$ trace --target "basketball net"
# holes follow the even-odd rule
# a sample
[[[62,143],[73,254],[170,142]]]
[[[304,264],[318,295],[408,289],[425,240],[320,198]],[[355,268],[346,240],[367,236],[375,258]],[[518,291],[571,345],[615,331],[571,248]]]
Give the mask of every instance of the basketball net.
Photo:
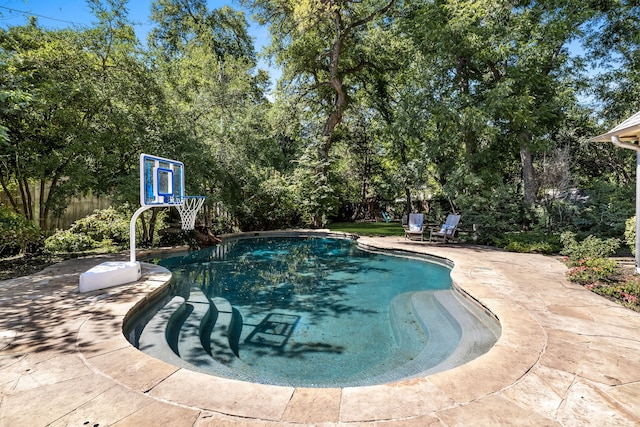
[[[203,204],[205,200],[205,196],[186,196],[182,198],[183,204],[179,205],[175,205],[180,214],[182,222],[182,230],[193,230],[195,226],[195,221],[197,214]]]

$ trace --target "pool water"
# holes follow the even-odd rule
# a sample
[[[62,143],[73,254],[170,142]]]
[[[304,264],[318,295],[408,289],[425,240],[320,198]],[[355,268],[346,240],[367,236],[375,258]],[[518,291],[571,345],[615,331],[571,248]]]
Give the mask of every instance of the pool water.
[[[270,384],[315,387],[333,387],[382,383],[414,376],[439,366],[443,369],[465,362],[490,348],[497,338],[497,331],[478,309],[473,316],[451,289],[450,269],[442,265],[419,260],[364,251],[349,239],[313,238],[262,238],[233,240],[219,246],[161,259],[156,262],[172,271],[172,302],[156,314],[155,327],[146,326],[140,337],[139,347],[161,358],[157,348],[158,336],[148,337],[159,329],[170,342],[168,347],[189,367],[216,375]],[[460,341],[468,330],[473,330],[473,354],[458,354]],[[481,331],[464,326],[470,321],[456,321],[456,312],[480,321]],[[165,331],[157,326],[159,317],[169,324]]]

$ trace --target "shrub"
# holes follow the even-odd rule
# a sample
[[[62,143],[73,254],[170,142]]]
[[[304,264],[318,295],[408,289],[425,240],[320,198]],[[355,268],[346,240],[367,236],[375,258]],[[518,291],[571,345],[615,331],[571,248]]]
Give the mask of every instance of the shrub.
[[[599,258],[593,258],[589,259],[580,259],[575,266],[569,269],[567,276],[570,281],[584,285],[593,284],[605,280],[614,273],[615,267],[616,265],[615,260]]]
[[[99,248],[103,250],[110,251],[117,247],[128,244],[129,240],[129,214],[124,210],[120,210],[113,208],[108,208],[103,210],[97,210],[92,214],[84,218],[75,221],[68,230],[58,230],[51,236],[45,240],[45,250],[50,253],[73,252],[79,252]]]
[[[462,214],[462,221],[467,226],[474,225],[477,243],[489,243],[493,241],[494,236],[500,235],[513,230],[521,230],[525,224],[530,223],[528,208],[521,202],[521,198],[514,186],[502,185],[487,186],[485,181],[480,177],[464,171],[457,171],[450,181],[448,192],[456,195],[456,204]],[[464,191],[459,191],[458,187],[464,184],[468,189]]]
[[[640,278],[632,275],[625,278],[622,282],[611,285],[599,286],[594,284],[585,286],[589,289],[598,294],[612,298],[624,305],[637,311],[640,311]]]
[[[70,230],[58,230],[51,236],[45,240],[45,251],[50,253],[73,252],[79,252],[92,249],[98,246],[98,242],[94,241],[91,237],[83,233],[76,233]]]
[[[95,241],[98,242],[109,240],[116,244],[123,244],[129,242],[129,237],[130,215],[122,210],[118,210],[112,207],[102,210],[97,210],[92,214],[84,218],[78,220],[71,226],[70,231],[85,234]]]
[[[620,185],[610,182],[601,181],[596,179],[585,190],[586,200],[582,202],[576,202],[579,207],[579,212],[573,217],[572,221],[577,230],[590,234],[595,234],[608,237],[613,236],[621,236],[625,228],[625,219],[634,213],[634,197],[635,187],[631,185]]]
[[[218,217],[211,219],[210,227],[212,232],[216,235],[230,233],[234,232],[234,228],[233,219],[226,217]]]
[[[494,243],[499,247],[511,252],[530,253],[538,253],[547,254],[558,253],[562,248],[558,235],[536,232],[529,233],[509,233],[493,239]]]
[[[33,222],[28,220],[22,216],[3,207],[0,207],[0,255],[5,256],[13,255],[26,252],[37,243],[40,237],[40,232]]]
[[[580,242],[577,242],[575,233],[570,232],[566,232],[561,235],[561,241],[563,245],[563,249],[561,253],[568,256],[571,261],[577,261],[582,259],[605,258],[615,253],[620,245],[620,240],[616,238],[602,239],[590,235]]]
[[[625,230],[624,235],[626,244],[628,245],[632,253],[635,253],[636,226],[636,216],[627,219],[625,225]]]

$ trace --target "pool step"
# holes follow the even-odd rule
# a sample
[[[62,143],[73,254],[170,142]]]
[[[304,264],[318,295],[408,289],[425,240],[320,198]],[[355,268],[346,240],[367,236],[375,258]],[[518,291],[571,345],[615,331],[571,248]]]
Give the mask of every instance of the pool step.
[[[232,307],[228,300],[220,297],[213,297],[212,302],[217,314],[215,322],[208,337],[210,344],[210,355],[216,360],[224,364],[229,365],[235,362],[239,357],[239,339],[242,322],[238,320],[239,312]]]
[[[190,368],[190,364],[186,361],[180,358],[177,353],[177,342],[178,332],[181,328],[186,307],[184,298],[179,296],[175,296],[156,313],[147,323],[140,335],[138,342],[138,348],[142,351],[149,355],[179,367]]]
[[[501,332],[498,322],[488,317],[478,305],[455,292],[440,291],[435,293],[436,300],[443,307],[443,311],[456,318],[456,323],[460,329],[461,336],[459,344],[446,360],[431,370],[434,372],[438,372],[459,366],[484,354],[495,344]]]
[[[412,312],[416,319],[429,334],[429,344],[412,361],[390,373],[401,377],[424,376],[444,371],[468,362],[485,353],[495,342],[499,334],[499,327],[496,322],[491,329],[487,327],[486,318],[479,308],[458,295],[455,291],[443,290],[434,292],[428,291],[416,292],[412,294]]]
[[[226,299],[216,298],[217,303],[222,309],[222,322],[218,322],[220,316],[218,308],[200,289],[192,289],[188,301],[179,296],[172,297],[147,323],[140,335],[138,342],[139,349],[154,357],[179,367],[211,374],[241,379],[252,380],[251,376],[244,374],[238,375],[238,368],[242,369],[243,363],[236,356],[238,349],[238,340],[242,324],[242,318]],[[233,354],[233,360],[226,365],[214,358],[221,354],[228,358]],[[217,330],[218,338],[214,332],[215,343],[212,358],[210,341],[212,332]],[[231,313],[231,321],[226,319],[229,309]],[[222,336],[231,338],[225,340]]]
[[[178,343],[178,353],[181,358],[191,364],[206,371],[223,374],[229,369],[237,367],[240,363],[238,358],[239,350],[239,337],[242,325],[241,317],[238,311],[232,307],[228,300],[218,297],[211,299],[204,294],[200,289],[192,289],[184,310],[188,315],[182,324],[179,334]]]
[[[390,309],[390,319],[398,347],[397,355],[399,360],[410,360],[397,366],[389,366],[386,362],[373,368],[370,372],[385,372],[378,375],[368,376],[367,381],[384,383],[402,378],[406,378],[438,372],[445,369],[439,369],[450,357],[460,342],[462,334],[460,325],[446,310],[440,299],[446,300],[451,293],[447,291],[419,291],[398,295],[392,302]],[[416,327],[423,333],[414,335]],[[422,336],[427,337],[426,342],[422,341]]]
[[[424,327],[422,322],[418,322],[414,313],[413,298],[414,292],[408,292],[396,296],[391,302],[389,314],[393,333],[399,352],[403,352],[409,354],[417,354],[429,343],[429,329]]]
[[[190,293],[189,298],[185,303],[186,308],[185,311],[189,312],[189,316],[184,321],[179,332],[178,341],[178,353],[180,357],[188,362],[197,366],[207,365],[210,358],[204,348],[209,344],[206,342],[202,342],[202,337],[201,330],[209,321],[211,309],[215,309],[212,305],[210,300],[204,295],[200,289],[192,289]]]
[[[354,384],[384,383],[396,380],[400,377],[409,377],[419,372],[423,368],[418,364],[425,361],[419,359],[428,347],[433,344],[434,336],[425,324],[440,322],[438,314],[439,310],[432,296],[432,292],[427,291],[422,294],[416,311],[415,292],[409,292],[398,295],[391,301],[389,314],[391,328],[397,345],[396,356],[374,366],[350,380]],[[418,363],[411,363],[417,359]]]

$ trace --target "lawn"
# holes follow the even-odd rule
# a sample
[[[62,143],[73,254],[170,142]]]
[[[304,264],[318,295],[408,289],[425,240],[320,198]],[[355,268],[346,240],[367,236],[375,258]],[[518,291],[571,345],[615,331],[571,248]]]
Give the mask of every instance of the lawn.
[[[365,236],[404,236],[404,230],[399,222],[392,222],[388,223],[384,222],[341,222],[337,223],[332,223],[328,225],[329,230],[357,234]]]

